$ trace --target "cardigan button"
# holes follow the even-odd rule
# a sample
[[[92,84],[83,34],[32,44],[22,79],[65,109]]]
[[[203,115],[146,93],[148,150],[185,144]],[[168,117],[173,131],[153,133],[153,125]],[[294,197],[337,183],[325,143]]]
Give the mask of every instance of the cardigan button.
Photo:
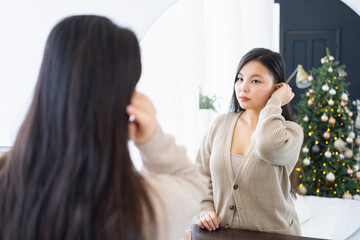
[[[238,189],[238,185],[235,184],[233,187],[235,190]]]
[[[225,227],[226,229],[229,228],[229,224],[226,224]]]
[[[229,208],[230,210],[234,210],[235,206],[234,208],[234,205],[230,205]]]

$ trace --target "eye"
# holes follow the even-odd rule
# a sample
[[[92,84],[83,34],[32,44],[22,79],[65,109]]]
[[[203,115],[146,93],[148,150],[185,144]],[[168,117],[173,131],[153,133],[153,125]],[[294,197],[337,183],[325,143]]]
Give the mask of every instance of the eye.
[[[237,77],[236,81],[243,81],[243,78],[239,77]]]
[[[260,81],[256,80],[252,80],[253,83],[260,83]]]

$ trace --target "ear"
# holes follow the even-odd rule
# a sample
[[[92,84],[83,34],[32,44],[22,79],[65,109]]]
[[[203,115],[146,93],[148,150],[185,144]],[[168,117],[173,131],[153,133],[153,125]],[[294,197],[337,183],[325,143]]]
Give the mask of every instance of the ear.
[[[281,83],[276,84],[274,85],[275,91],[279,89],[281,87]]]

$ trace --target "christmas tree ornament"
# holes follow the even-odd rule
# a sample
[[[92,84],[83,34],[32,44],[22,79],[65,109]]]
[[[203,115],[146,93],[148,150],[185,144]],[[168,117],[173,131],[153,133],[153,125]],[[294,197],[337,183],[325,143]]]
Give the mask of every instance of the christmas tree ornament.
[[[334,57],[330,55],[329,58],[330,61],[333,61],[334,59]]]
[[[329,93],[332,95],[336,95],[336,90],[332,88],[329,90]]]
[[[334,142],[334,147],[341,152],[345,150],[346,146],[345,142],[341,139],[340,138],[338,139]]]
[[[308,102],[308,106],[312,105],[313,103],[313,101],[312,100],[308,100],[307,104]]]
[[[333,125],[334,124],[336,123],[336,119],[334,117],[330,117],[329,122],[329,123]]]
[[[328,103],[330,106],[334,105],[334,102],[332,98],[328,101]]]
[[[330,158],[332,155],[330,151],[328,149],[324,154],[324,155],[326,158]]]
[[[349,193],[345,192],[342,197],[344,199],[352,199],[352,195]]]
[[[307,90],[311,93],[313,93],[315,91],[312,89]]]
[[[359,171],[355,173],[355,178],[358,180],[360,180],[360,172]]]
[[[360,137],[357,137],[355,140],[355,144],[356,146],[360,146]]]
[[[360,129],[360,99],[356,99],[358,100],[354,100],[353,103],[357,110],[357,114],[358,112],[355,122],[355,127],[359,129]]]
[[[348,95],[346,93],[342,93],[341,99],[345,101],[348,101]]]
[[[310,74],[308,78],[308,81],[312,81],[313,80],[313,76]]]
[[[322,90],[326,92],[329,91],[329,87],[327,83],[322,86]]]
[[[355,133],[352,131],[350,132],[348,137],[351,138],[355,138]]]
[[[353,174],[353,170],[350,168],[348,168],[347,173],[347,174],[352,175]]]
[[[302,119],[306,122],[310,121],[309,120],[308,116],[306,114],[305,117]]]
[[[346,138],[347,143],[349,143],[349,144],[353,143],[353,138],[347,137],[349,138]]]
[[[309,149],[305,146],[302,150],[303,153],[308,153],[309,151]]]
[[[309,166],[310,164],[311,163],[309,158],[304,158],[303,161],[303,165],[305,166]]]
[[[342,70],[340,71],[339,72],[339,76],[342,77],[346,77],[347,75],[346,71]]]
[[[359,194],[355,194],[353,197],[354,200],[358,200],[359,202],[360,198],[360,195]]]
[[[320,151],[320,147],[318,145],[314,145],[312,148],[312,152],[314,153],[318,153]]]
[[[321,62],[323,65],[326,61],[326,57],[322,57],[324,58],[321,58]]]
[[[328,116],[324,113],[321,117],[321,121],[324,122],[328,121]]]
[[[306,96],[309,97],[310,97],[311,93],[310,95],[310,92],[306,92]]]
[[[325,132],[324,132],[323,136],[325,139],[329,139],[331,136],[329,132],[327,131]]]
[[[331,66],[328,68],[328,72],[331,73],[333,72],[333,68]]]
[[[307,191],[307,188],[306,187],[302,185],[302,186],[299,187],[299,191],[302,195],[306,195]]]
[[[353,114],[350,110],[348,113],[349,117],[352,117],[353,115]]]
[[[353,167],[354,171],[358,171],[360,168],[358,164],[355,164]]]
[[[346,107],[346,105],[344,101],[341,101],[340,105],[344,107],[345,105]]]
[[[340,153],[342,154],[339,154],[339,158],[343,160],[345,158],[344,154]]]
[[[347,158],[351,158],[353,155],[353,151],[350,149],[346,149],[344,153],[344,156]]]
[[[330,174],[329,172],[326,176],[326,178],[329,182],[333,182],[335,179],[335,175],[334,174],[330,172]]]

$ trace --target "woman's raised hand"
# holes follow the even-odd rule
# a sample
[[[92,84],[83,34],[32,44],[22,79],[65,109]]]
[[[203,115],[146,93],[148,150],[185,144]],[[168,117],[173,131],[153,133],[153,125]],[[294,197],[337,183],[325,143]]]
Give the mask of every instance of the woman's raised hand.
[[[276,90],[272,93],[271,97],[278,98],[281,100],[281,105],[283,106],[287,104],[292,100],[295,95],[292,91],[291,87],[287,84],[282,82],[283,83],[280,83],[276,84]]]
[[[158,124],[156,117],[156,112],[155,108],[149,98],[145,95],[141,93],[134,91],[131,99],[131,103],[126,107],[126,111],[131,118],[132,118],[129,122],[129,139],[134,141],[137,144],[141,144],[146,142],[152,138],[157,130]]]

